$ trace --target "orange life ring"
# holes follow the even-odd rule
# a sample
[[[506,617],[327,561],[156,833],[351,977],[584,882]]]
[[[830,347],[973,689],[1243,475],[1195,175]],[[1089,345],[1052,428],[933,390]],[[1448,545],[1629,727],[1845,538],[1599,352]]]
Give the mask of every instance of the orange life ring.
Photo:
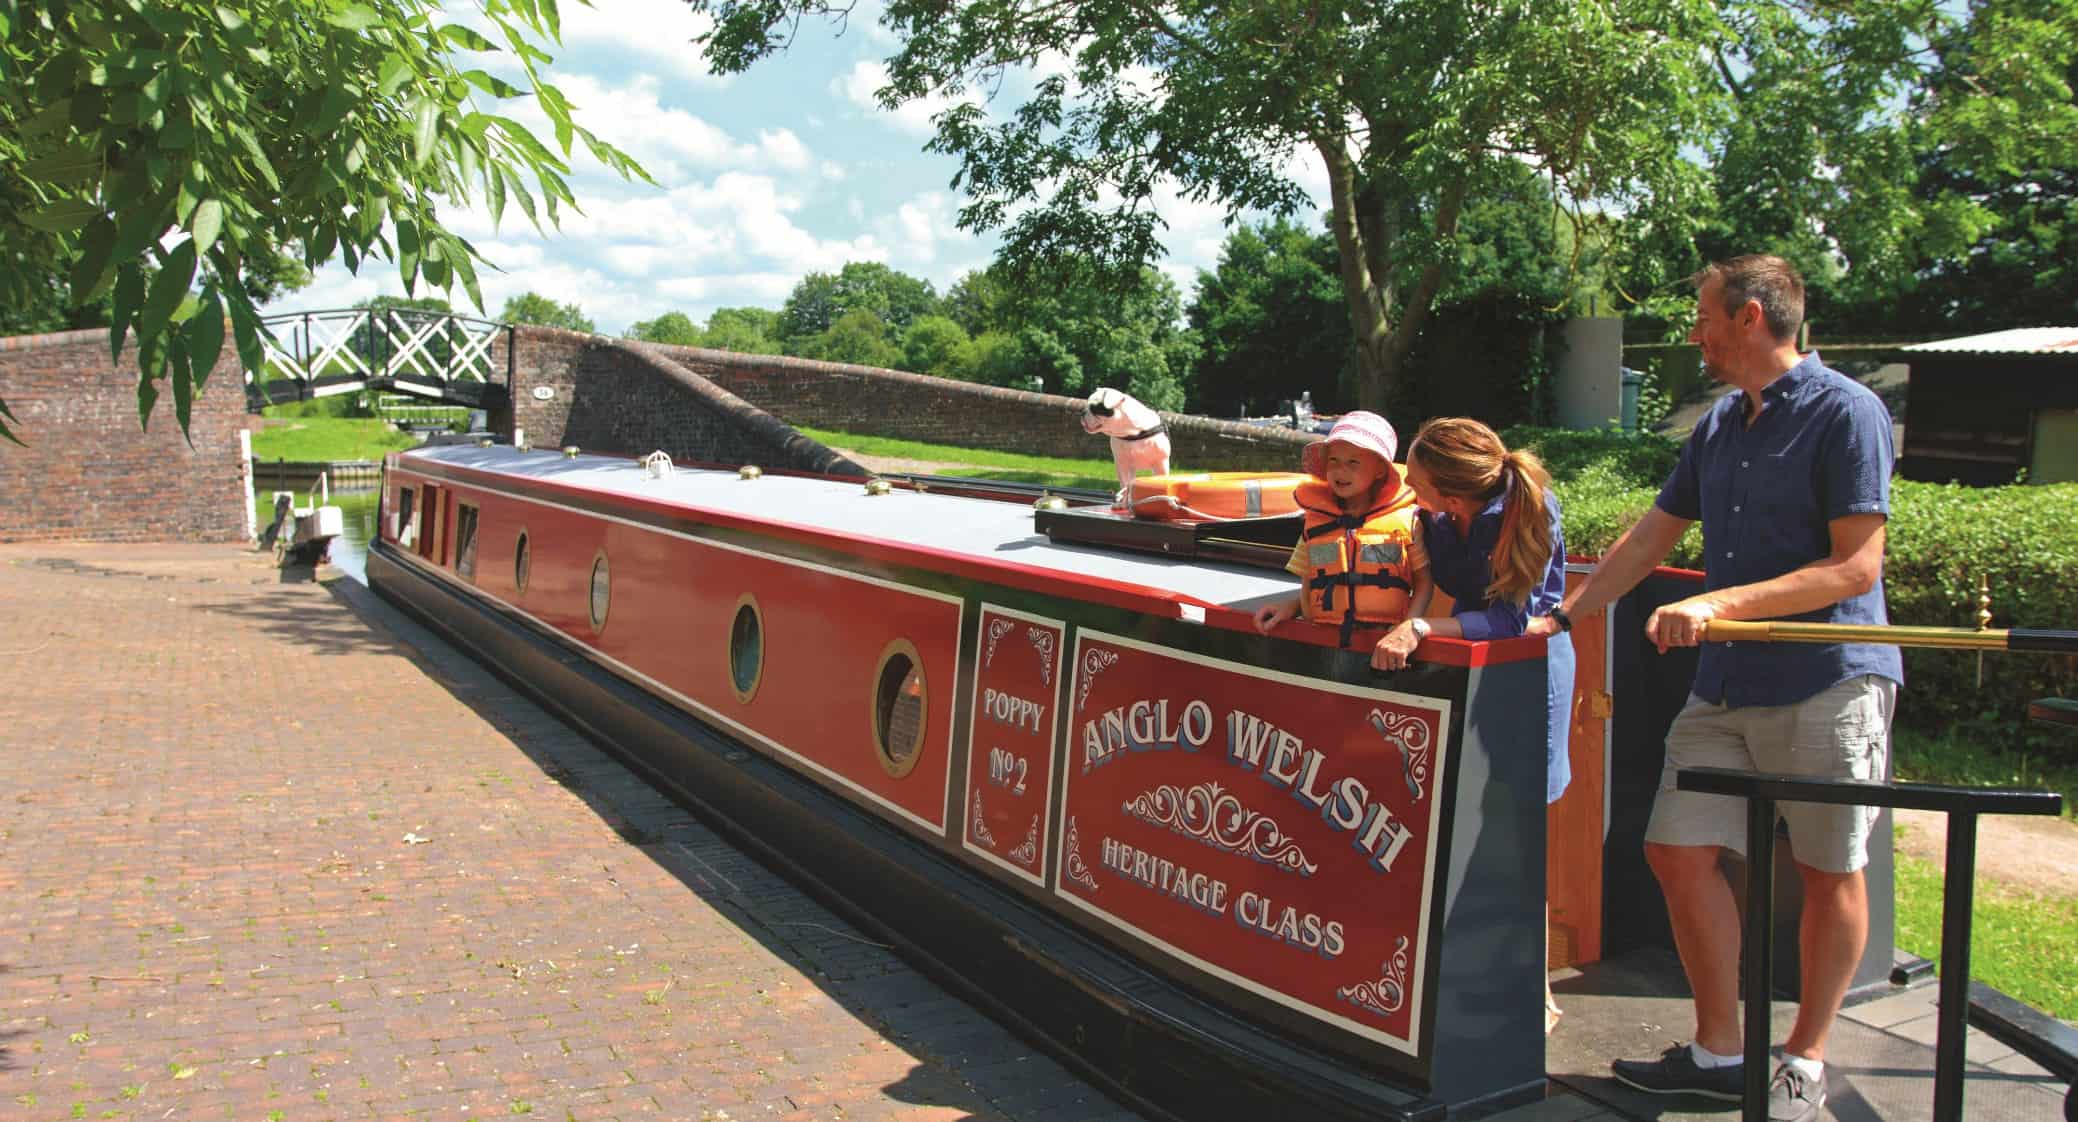
[[[1137,477],[1133,480],[1129,495],[1131,510],[1135,517],[1160,520],[1196,521],[1259,517],[1290,513],[1298,509],[1294,496],[1297,485],[1309,477],[1299,472],[1214,472]]]

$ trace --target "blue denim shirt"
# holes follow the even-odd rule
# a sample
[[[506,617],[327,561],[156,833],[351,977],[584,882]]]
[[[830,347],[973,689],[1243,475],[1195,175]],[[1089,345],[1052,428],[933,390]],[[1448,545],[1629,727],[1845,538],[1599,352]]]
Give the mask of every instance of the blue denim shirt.
[[[1546,614],[1561,602],[1565,592],[1564,547],[1557,498],[1547,490],[1546,507],[1554,550],[1541,582],[1531,590],[1526,606],[1487,600],[1486,591],[1492,580],[1492,557],[1503,519],[1505,494],[1494,499],[1474,517],[1462,537],[1450,516],[1420,510],[1424,547],[1437,588],[1453,598],[1453,614],[1461,626],[1464,639],[1478,641],[1522,636],[1529,616]]]
[[[1706,587],[1712,590],[1772,579],[1831,554],[1830,521],[1852,514],[1889,513],[1893,444],[1891,417],[1873,392],[1824,365],[1815,351],[1762,390],[1763,411],[1750,428],[1745,424],[1746,394],[1729,392],[1695,427],[1655,504],[1669,515],[1703,523]],[[1902,683],[1902,661],[1896,646],[1858,643],[1824,645],[1704,643],[1693,689],[1698,698],[1732,707],[1784,705],[1804,700],[1842,681],[1869,673]],[[1872,590],[1823,608],[1785,619],[1878,625],[1888,622],[1880,576]]]

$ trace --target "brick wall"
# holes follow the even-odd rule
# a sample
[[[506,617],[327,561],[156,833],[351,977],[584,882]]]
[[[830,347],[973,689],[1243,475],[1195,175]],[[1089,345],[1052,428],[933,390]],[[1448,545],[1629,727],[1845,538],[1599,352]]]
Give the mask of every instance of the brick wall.
[[[0,339],[0,395],[18,423],[9,426],[27,448],[0,440],[0,541],[55,540],[223,542],[246,540],[247,485],[240,435],[247,422],[236,352],[229,346],[193,405],[189,434],[185,440],[174,417],[171,391],[162,391],[148,429],[140,429],[137,412],[135,343],[131,341],[117,360],[111,362],[105,329]]]
[[[777,356],[746,355],[695,348],[641,344],[539,328],[522,328],[514,396],[514,417],[536,444],[559,441],[589,397],[601,394],[619,363],[634,371],[658,363],[693,377],[687,386],[710,385],[756,413],[812,427],[1049,456],[1106,459],[1108,445],[1080,430],[1081,399],[986,386],[890,370]],[[1175,470],[1297,470],[1300,448],[1311,438],[1291,431],[1181,414],[1166,414]],[[547,403],[535,401],[530,388],[536,384],[556,386],[558,395]],[[624,442],[618,430],[604,429],[602,420],[587,428]],[[574,395],[581,374],[592,379]]]
[[[593,451],[638,455],[661,449],[677,460],[739,464],[846,475],[867,475],[863,468],[799,433],[771,414],[690,370],[678,358],[685,350],[543,327],[516,327],[510,426],[502,417],[492,417],[494,430],[520,429],[530,444],[543,447],[574,445]]]

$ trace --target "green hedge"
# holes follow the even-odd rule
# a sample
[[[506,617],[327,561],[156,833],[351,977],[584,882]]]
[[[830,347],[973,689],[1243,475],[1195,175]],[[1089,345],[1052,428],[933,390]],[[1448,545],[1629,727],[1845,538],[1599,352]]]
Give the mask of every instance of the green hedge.
[[[1975,626],[1979,575],[1990,580],[1994,627],[2078,628],[2078,484],[1976,488],[1898,480],[1893,483],[1893,515],[1889,523],[1885,579],[1890,618],[1895,624]],[[1907,688],[1900,696],[1900,722],[1931,734],[1962,726],[2003,747],[2038,747],[2057,755],[2078,758],[2078,739],[2063,728],[2028,728],[2020,719],[2029,700],[2046,696],[2078,696],[2078,656],[1991,654],[1983,658],[1983,685],[1977,686],[1978,656],[1956,651],[1906,649]],[[1514,428],[1504,439],[1536,449],[1553,472],[1562,505],[1569,553],[1598,555],[1651,506],[1661,481],[1678,457],[1678,443],[1655,435]],[[1700,533],[1691,529],[1667,559],[1672,566],[1701,567]]]

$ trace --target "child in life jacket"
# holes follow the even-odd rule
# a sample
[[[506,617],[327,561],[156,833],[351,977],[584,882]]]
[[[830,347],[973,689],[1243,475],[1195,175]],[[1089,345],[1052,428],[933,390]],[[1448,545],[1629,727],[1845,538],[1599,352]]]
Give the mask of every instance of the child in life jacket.
[[[1304,448],[1301,465],[1311,478],[1300,483],[1294,494],[1304,516],[1304,529],[1286,568],[1303,581],[1298,596],[1263,606],[1253,620],[1259,631],[1267,632],[1295,616],[1340,627],[1340,644],[1349,646],[1358,624],[1391,625],[1402,621],[1428,585],[1428,564],[1421,545],[1414,495],[1393,463],[1398,441],[1391,424],[1375,413],[1360,411],[1341,416],[1325,438]]]

